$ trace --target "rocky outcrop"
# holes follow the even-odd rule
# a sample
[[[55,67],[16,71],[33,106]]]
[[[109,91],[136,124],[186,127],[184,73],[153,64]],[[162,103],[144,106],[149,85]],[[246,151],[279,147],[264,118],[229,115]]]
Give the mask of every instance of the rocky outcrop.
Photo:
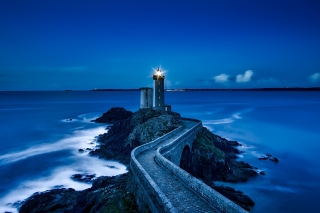
[[[195,176],[203,179],[209,181],[219,181],[234,182],[245,181],[249,178],[257,175],[257,171],[254,171],[253,167],[248,164],[241,161],[237,161],[236,159],[239,152],[234,146],[239,144],[233,141],[231,142],[214,134],[205,128],[203,127],[201,131],[198,134],[196,139],[193,144],[192,153],[192,167],[191,174]]]
[[[250,211],[250,206],[254,206],[254,203],[252,199],[246,195],[241,191],[239,191],[227,186],[218,186],[213,184],[213,182],[207,182],[207,185],[214,189],[221,194],[234,202],[246,210]]]
[[[19,212],[29,212],[33,213],[44,212],[66,213],[77,212],[138,212],[137,206],[130,187],[130,173],[112,177],[99,177],[95,179],[95,176],[91,174],[76,174],[70,177],[77,181],[88,182],[94,181],[92,187],[83,191],[76,191],[73,189],[54,189],[40,193],[36,193],[23,202]],[[131,151],[136,147],[140,145],[151,141],[167,133],[180,125],[178,113],[169,113],[157,111],[150,109],[141,109],[135,113],[129,112],[122,108],[112,108],[101,117],[95,120],[95,122],[101,123],[112,123],[113,125],[109,127],[108,132],[99,136],[98,140],[100,144],[99,148],[90,152],[91,155],[99,156],[101,158],[118,160],[125,164],[129,164]],[[253,203],[252,200],[242,193],[231,188],[216,187],[211,183],[215,180],[233,182],[244,181],[257,174],[249,164],[236,160],[239,151],[234,147],[242,145],[235,141],[229,141],[212,133],[205,128],[202,128],[193,144],[192,155],[192,167],[191,174],[195,176],[204,179],[211,186],[224,195],[246,209]],[[84,152],[84,149],[79,149],[79,152]]]
[[[267,152],[266,156],[262,156],[257,159],[261,160],[265,160],[269,159],[269,160],[274,162],[277,163],[279,162],[279,159],[275,157],[268,153]]]
[[[94,120],[93,121],[97,123],[113,123],[117,121],[119,121],[125,119],[129,117],[133,114],[131,111],[128,111],[121,107],[116,107],[112,108],[106,112],[100,117]]]
[[[168,114],[164,114],[157,117],[152,118],[143,123],[140,124],[135,127],[126,140],[126,142],[125,146],[130,145],[131,147],[134,141],[138,141],[140,145],[147,143],[154,140],[155,139],[164,135],[176,128],[179,121],[173,116]]]
[[[73,180],[78,182],[91,183],[96,179],[96,175],[94,174],[89,174],[86,173],[82,174],[73,174],[70,178]]]
[[[133,149],[138,146],[147,142],[149,142],[165,134],[178,126],[180,121],[179,120],[180,114],[171,112],[170,113],[157,111],[152,109],[141,109],[134,113],[129,117],[125,119],[114,122],[107,133],[99,136],[98,141],[100,144],[99,148],[90,152],[91,155],[99,156],[101,158],[118,160],[125,164],[129,164],[130,160],[130,154]]]
[[[20,213],[35,213],[52,212],[56,213],[93,212],[129,212],[134,213],[139,212],[133,196],[127,189],[127,185],[129,174],[124,174],[113,177],[109,177],[103,176],[94,181],[92,187],[86,190],[80,191],[76,191],[73,189],[55,189],[40,193],[35,193],[25,201],[23,203],[19,210]]]

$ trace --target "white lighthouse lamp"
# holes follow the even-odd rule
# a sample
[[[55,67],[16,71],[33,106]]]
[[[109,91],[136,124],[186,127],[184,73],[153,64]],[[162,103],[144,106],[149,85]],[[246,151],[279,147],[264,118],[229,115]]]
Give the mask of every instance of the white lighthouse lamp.
[[[162,77],[162,72],[158,66],[158,69],[156,70],[156,74],[158,77]]]

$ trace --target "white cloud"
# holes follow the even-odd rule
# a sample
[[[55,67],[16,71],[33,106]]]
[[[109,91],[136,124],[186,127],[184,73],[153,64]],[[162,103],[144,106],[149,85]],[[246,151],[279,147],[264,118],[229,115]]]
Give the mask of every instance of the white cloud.
[[[320,73],[315,73],[309,76],[310,81],[314,82],[318,82],[316,81],[320,80]]]
[[[214,77],[213,77],[216,83],[224,83],[228,81],[229,81],[229,76],[225,74],[222,74],[218,75]]]
[[[245,82],[249,82],[250,81],[253,74],[254,74],[252,70],[248,70],[243,74],[238,74],[236,77],[236,82],[241,83]]]

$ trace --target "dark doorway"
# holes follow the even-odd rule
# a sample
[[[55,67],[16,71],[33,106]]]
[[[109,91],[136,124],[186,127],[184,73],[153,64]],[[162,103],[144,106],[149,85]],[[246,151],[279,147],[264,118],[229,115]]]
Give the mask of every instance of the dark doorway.
[[[181,157],[180,164],[180,168],[181,168],[189,173],[191,172],[191,154],[190,149],[188,145],[186,145],[183,150]]]

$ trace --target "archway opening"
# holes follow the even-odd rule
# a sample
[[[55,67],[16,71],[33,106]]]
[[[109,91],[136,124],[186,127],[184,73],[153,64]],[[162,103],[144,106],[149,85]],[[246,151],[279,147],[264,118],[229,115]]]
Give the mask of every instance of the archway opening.
[[[191,171],[191,161],[192,163],[191,154],[190,148],[187,144],[183,149],[180,161],[180,168],[181,168],[188,172],[189,174]]]

